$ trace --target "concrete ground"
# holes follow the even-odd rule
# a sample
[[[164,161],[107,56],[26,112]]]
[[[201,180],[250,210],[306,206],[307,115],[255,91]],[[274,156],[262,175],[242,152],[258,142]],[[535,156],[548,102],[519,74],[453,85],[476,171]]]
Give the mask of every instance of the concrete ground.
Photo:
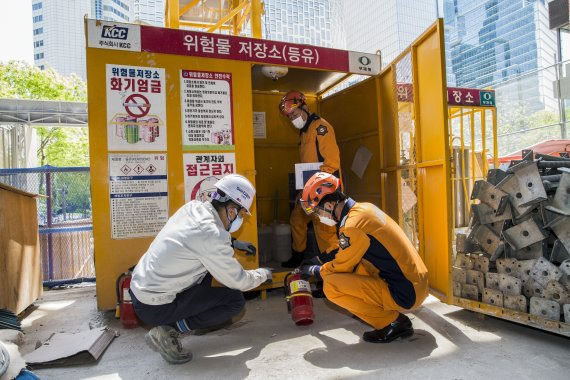
[[[295,326],[286,310],[285,302],[281,291],[270,292],[266,301],[256,299],[247,302],[247,312],[243,319],[232,327],[202,336],[188,336],[183,341],[184,346],[192,350],[195,359],[183,365],[170,365],[144,344],[144,328],[124,330],[111,312],[101,313],[96,310],[95,288],[90,286],[61,290],[47,291],[24,321],[25,343],[20,347],[23,354],[33,351],[37,341],[43,341],[55,332],[76,332],[104,325],[119,330],[121,335],[113,341],[96,364],[34,370],[43,379],[220,379],[269,379],[342,379],[346,378],[427,379],[532,379],[568,379],[570,371],[570,339],[493,318],[481,319],[474,313],[443,304],[434,298],[429,298],[419,310],[409,315],[413,322],[416,333],[412,338],[387,344],[369,344],[361,340],[362,333],[370,328],[322,299],[315,299],[316,320],[313,325],[306,327]]]

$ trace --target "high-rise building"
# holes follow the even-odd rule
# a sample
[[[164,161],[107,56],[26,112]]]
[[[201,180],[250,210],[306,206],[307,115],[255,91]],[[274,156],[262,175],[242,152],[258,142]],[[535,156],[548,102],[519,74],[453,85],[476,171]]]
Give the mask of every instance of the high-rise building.
[[[430,25],[437,19],[437,0],[343,0],[344,6],[344,13],[347,47],[350,50],[374,53],[378,50],[381,50],[383,67],[389,63],[408,46]]]
[[[263,28],[263,38],[274,40],[344,49],[346,45],[346,39],[344,29],[342,0],[264,0],[264,7],[265,13],[262,20]]]
[[[92,7],[91,10],[91,17],[97,19],[109,21],[128,22],[132,22],[133,18],[133,13],[132,0],[91,0]]]
[[[132,9],[131,0],[32,0],[34,58],[34,64],[42,70],[51,67],[61,74],[67,76],[73,73],[79,76],[85,80],[86,76],[85,63],[85,46],[84,17],[87,15],[94,18],[124,22],[130,22]]]
[[[548,8],[545,0],[492,0],[475,2],[467,0],[444,0],[444,14],[448,84],[463,87],[472,87],[481,88],[502,83],[513,77],[554,64],[556,60],[556,33],[548,28]]]
[[[132,22],[164,27],[164,18],[165,0],[133,0],[133,18]]]
[[[85,79],[85,49],[84,16],[90,13],[90,0],[78,0],[74,1],[62,0],[32,0],[32,6],[33,28],[34,64],[41,69],[52,67],[61,74],[66,76],[74,73]]]

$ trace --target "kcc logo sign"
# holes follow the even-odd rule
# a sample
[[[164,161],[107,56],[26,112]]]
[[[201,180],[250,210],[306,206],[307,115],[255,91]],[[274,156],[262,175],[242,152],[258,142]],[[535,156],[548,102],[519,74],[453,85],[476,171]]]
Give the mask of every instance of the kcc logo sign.
[[[109,26],[105,25],[107,26],[103,26],[101,37],[104,38],[117,39],[122,40],[126,40],[128,35],[128,28],[115,26]]]

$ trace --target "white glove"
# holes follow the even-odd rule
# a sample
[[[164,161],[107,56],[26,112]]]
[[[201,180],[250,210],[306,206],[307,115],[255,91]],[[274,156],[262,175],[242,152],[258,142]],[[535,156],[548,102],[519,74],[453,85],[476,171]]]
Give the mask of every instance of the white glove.
[[[265,276],[265,280],[264,283],[272,283],[272,268],[268,268],[264,267],[265,268],[258,268],[257,271]]]

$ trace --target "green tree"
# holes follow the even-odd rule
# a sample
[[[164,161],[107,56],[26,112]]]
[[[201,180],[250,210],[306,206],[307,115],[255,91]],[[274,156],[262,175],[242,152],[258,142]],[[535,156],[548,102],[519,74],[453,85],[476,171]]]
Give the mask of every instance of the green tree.
[[[0,62],[0,98],[19,99],[53,100],[72,101],[80,101],[85,102],[87,99],[86,84],[77,75],[73,74],[68,77],[62,76],[53,69],[41,70],[23,61],[9,61],[6,63]]]
[[[41,70],[22,61],[10,61],[6,63],[0,62],[0,98],[72,101],[80,101],[85,102],[87,98],[86,85],[76,74],[66,77],[62,76],[53,69]],[[88,137],[86,128],[36,127],[36,131],[39,137],[38,158],[40,165],[65,166],[88,166]]]

